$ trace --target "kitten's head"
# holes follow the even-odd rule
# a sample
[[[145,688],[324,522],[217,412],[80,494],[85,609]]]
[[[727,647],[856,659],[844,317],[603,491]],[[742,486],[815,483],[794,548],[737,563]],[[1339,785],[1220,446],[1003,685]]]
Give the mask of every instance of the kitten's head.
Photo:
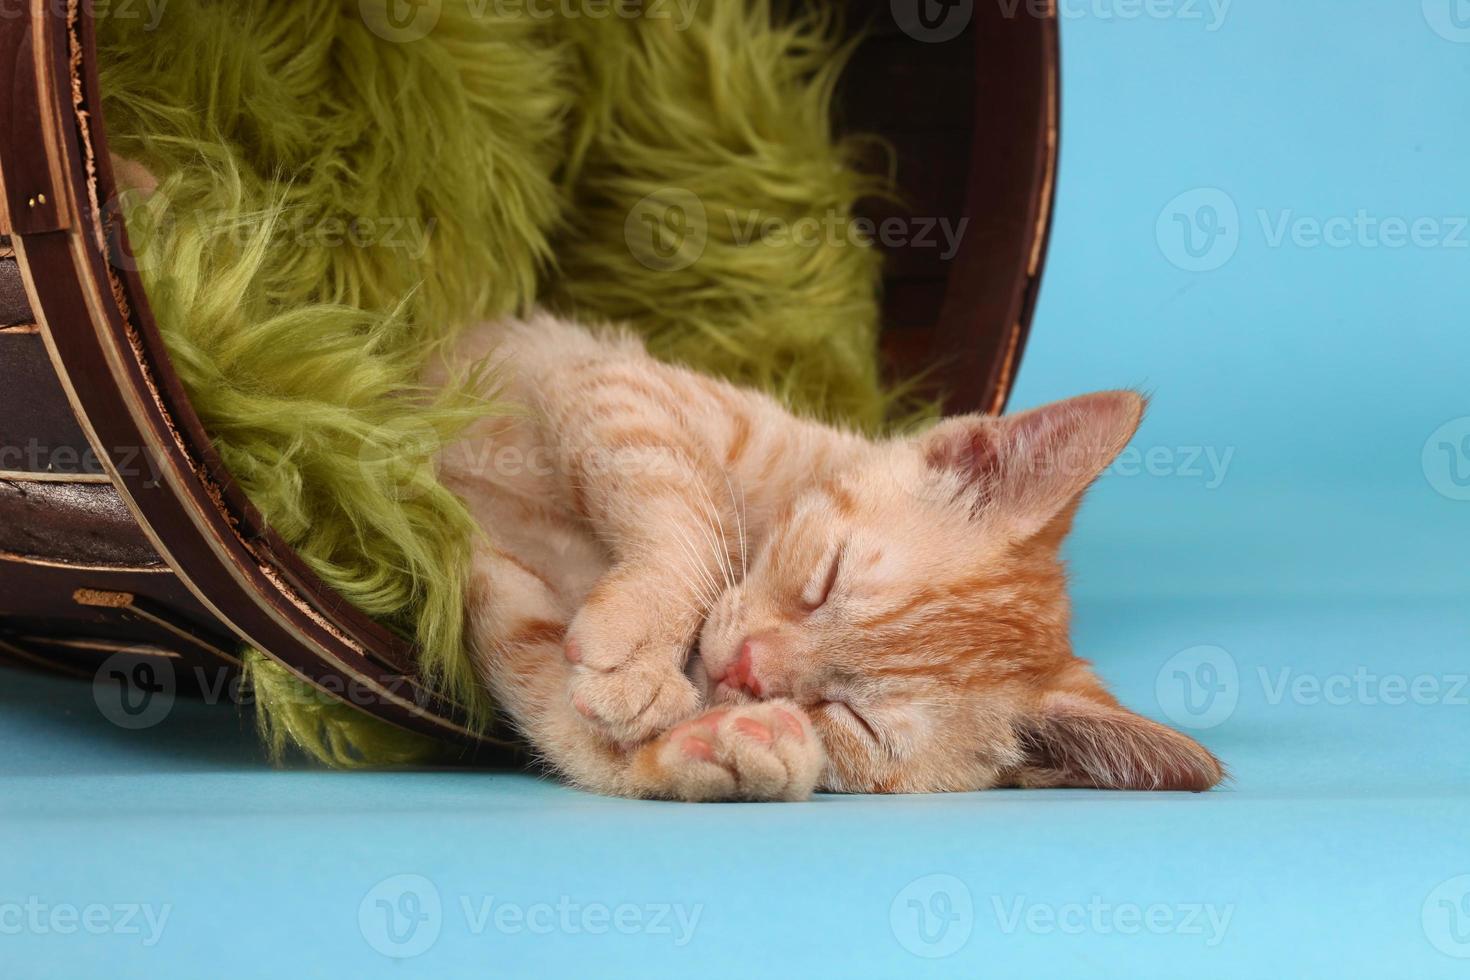
[[[1133,436],[1144,402],[1131,391],[1091,394],[1005,418],[972,416],[949,419],[918,438],[878,444],[861,460],[797,499],[777,518],[742,582],[722,595],[703,629],[700,646],[711,702],[787,697],[807,708],[831,760],[822,785],[840,791],[913,792],[980,789],[1000,785],[1204,790],[1222,777],[1220,764],[1195,741],[1119,706],[1070,647],[1065,579],[1057,552],[1083,492]]]

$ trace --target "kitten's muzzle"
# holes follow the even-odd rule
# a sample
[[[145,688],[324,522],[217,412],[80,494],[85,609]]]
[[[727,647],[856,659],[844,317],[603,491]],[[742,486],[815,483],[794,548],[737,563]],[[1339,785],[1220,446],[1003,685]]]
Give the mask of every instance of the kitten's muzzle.
[[[723,694],[764,699],[782,695],[785,685],[780,682],[774,663],[779,653],[776,638],[770,633],[750,634],[739,643],[736,656],[717,673],[711,666],[710,679],[717,696]]]

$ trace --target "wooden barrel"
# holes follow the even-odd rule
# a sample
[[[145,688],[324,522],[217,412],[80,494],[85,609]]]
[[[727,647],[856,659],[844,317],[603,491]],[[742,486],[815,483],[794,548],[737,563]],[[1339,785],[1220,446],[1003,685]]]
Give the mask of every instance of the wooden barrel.
[[[244,644],[254,645],[317,686],[406,729],[473,744],[477,736],[415,681],[412,648],[328,589],[265,522],[223,468],[171,365],[137,272],[106,257],[126,231],[105,206],[116,194],[101,108],[90,0],[27,0],[0,22],[0,165],[0,637],[0,659],[92,677],[111,663],[134,665],[165,660],[178,690],[221,690]],[[1021,357],[1044,260],[1058,149],[1058,57],[1055,13],[985,0],[854,0],[848,22],[865,31],[839,93],[838,128],[881,134],[894,149],[903,205],[873,202],[865,218],[904,220],[904,241],[880,242],[886,253],[882,349],[895,375],[926,369],[949,411],[1001,411]],[[934,247],[944,228],[961,231],[952,248]]]

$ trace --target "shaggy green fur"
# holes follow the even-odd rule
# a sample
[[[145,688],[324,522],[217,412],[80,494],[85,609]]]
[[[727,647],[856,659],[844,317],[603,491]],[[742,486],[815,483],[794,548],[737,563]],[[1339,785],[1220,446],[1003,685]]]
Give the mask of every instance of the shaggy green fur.
[[[606,17],[522,18],[477,0],[444,0],[436,26],[424,39],[395,44],[373,32],[355,0],[174,1],[155,32],[134,18],[98,21],[111,148],[166,176],[159,193],[127,208],[150,298],[180,373],[227,466],[274,527],[347,599],[418,641],[426,678],[486,719],[489,707],[462,650],[462,599],[473,527],[462,505],[433,478],[431,454],[472,418],[497,409],[481,377],[466,377],[439,394],[417,391],[414,381],[435,349],[465,324],[544,302],[640,328],[658,353],[776,390],[801,407],[862,426],[876,425],[886,406],[875,375],[877,254],[841,239],[803,243],[742,237],[751,219],[842,221],[867,186],[828,133],[829,100],[840,62],[826,17],[780,22],[763,0],[698,5],[687,31],[668,20]],[[334,765],[403,763],[424,757],[425,743],[309,696],[282,666],[250,657],[263,731],[277,750],[289,742]],[[696,197],[704,214],[704,250],[689,263],[662,203]]]
[[[247,680],[257,703],[270,709],[257,712],[258,728],[271,758],[279,763],[293,747],[324,763],[339,768],[406,766],[431,762],[447,754],[447,746],[376,719],[296,678],[290,671],[256,651],[249,651],[245,660]]]
[[[425,407],[411,389],[434,345],[466,322],[530,306],[561,206],[554,179],[570,97],[561,82],[566,58],[535,23],[477,18],[466,5],[446,5],[436,34],[410,46],[386,43],[359,17],[357,1],[188,3],[174,3],[152,33],[134,18],[99,23],[103,91],[113,150],[168,176],[159,193],[130,211],[152,304],[181,375],[226,464],[270,521],[326,581],[363,609],[417,638],[427,676],[485,717],[489,707],[462,653],[462,601],[473,526],[461,503],[434,481],[428,458],[462,424],[487,410],[467,388],[452,389]]]
[[[853,167],[858,148],[852,141],[833,145],[830,100],[847,54],[832,44],[836,24],[821,13],[779,25],[767,0],[697,4],[691,23],[584,18],[566,21],[582,66],[567,165],[562,176],[570,204],[568,233],[557,239],[556,303],[570,311],[633,323],[646,335],[654,353],[775,392],[800,409],[871,429],[881,423],[886,403],[879,389],[875,351],[878,317],[875,293],[882,256],[845,236],[854,200],[883,190]]]

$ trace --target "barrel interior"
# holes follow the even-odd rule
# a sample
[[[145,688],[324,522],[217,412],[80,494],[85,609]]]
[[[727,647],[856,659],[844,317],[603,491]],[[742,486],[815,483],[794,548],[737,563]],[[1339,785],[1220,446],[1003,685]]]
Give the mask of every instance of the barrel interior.
[[[246,636],[317,683],[343,673],[400,681],[411,671],[411,650],[325,589],[262,523],[223,471],[172,372],[135,272],[110,270],[88,227],[88,200],[108,200],[114,189],[99,114],[89,3],[36,4],[26,17],[0,19],[0,73],[18,80],[8,98],[0,95],[0,169],[7,207],[0,242],[0,524],[0,661],[93,677],[106,665],[168,660],[180,690],[214,690],[238,668],[237,651]],[[881,136],[862,165],[895,177],[898,198],[865,201],[860,215],[884,256],[882,355],[889,378],[924,377],[925,390],[951,411],[997,410],[1004,402],[1024,340],[1044,248],[1056,147],[1055,23],[1026,14],[1001,16],[999,7],[956,5],[967,21],[940,39],[915,26],[899,0],[852,0],[844,22],[858,37],[834,107],[837,131]],[[416,696],[413,705],[380,712],[391,721],[443,735],[449,710]],[[53,200],[30,209],[21,183],[49,189]]]

